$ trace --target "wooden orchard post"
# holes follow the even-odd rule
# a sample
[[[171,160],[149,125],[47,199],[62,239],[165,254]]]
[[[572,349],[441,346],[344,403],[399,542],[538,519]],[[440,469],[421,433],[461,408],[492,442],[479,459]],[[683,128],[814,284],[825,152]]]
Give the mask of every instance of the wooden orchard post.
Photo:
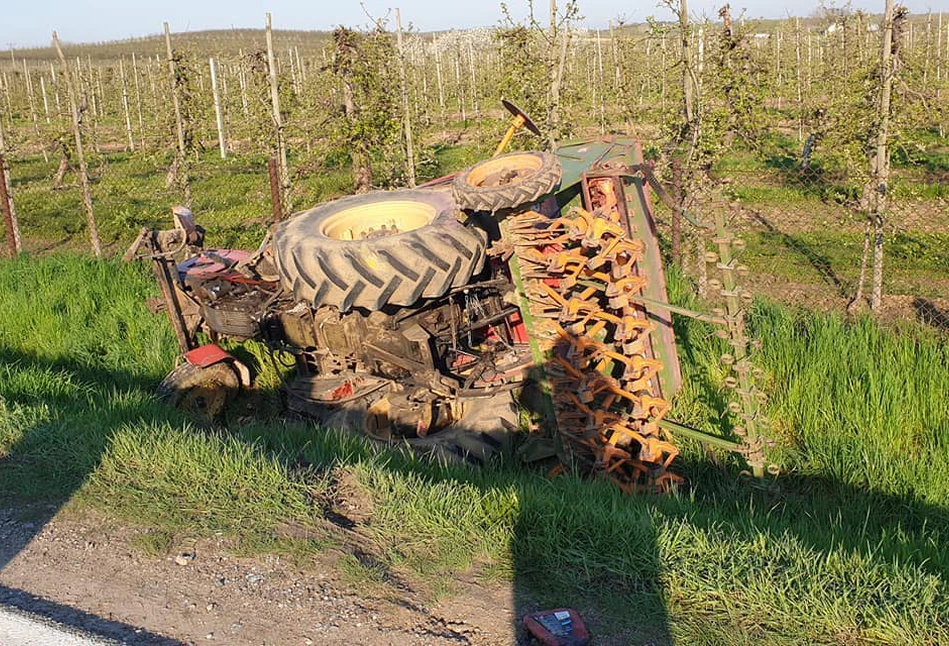
[[[246,119],[248,116],[248,102],[244,62],[244,57],[242,49],[239,49],[238,79],[241,92],[242,113]]]
[[[80,125],[80,115],[76,100],[75,89],[73,85],[69,68],[64,55],[56,32],[54,31],[52,37],[53,43],[63,68],[64,78],[66,83],[71,115],[77,157],[79,164],[79,173],[83,202],[86,212],[92,250],[96,257],[101,258],[102,253],[96,220],[94,214]]]
[[[169,23],[164,21],[164,29],[169,80],[169,84],[175,117],[177,140],[177,157],[175,161],[175,177],[183,187],[186,205],[190,207],[191,201],[190,183],[186,167],[187,162],[184,130],[178,93],[175,64],[171,44]]]
[[[477,78],[475,69],[473,49],[471,35],[467,39],[467,45],[469,64],[471,91],[473,98],[475,118],[478,118],[480,114],[479,97],[477,87]]]
[[[62,109],[59,90],[59,86],[57,81],[57,77],[52,60],[50,62],[50,68],[51,82],[53,90],[57,113],[57,115],[62,115]]]
[[[6,167],[5,162],[6,149],[2,118],[0,118],[0,186],[6,198],[0,197],[0,206],[4,206],[3,215],[5,222],[7,240],[8,244],[12,244],[13,255],[19,254],[22,249],[20,234],[15,206],[12,194],[12,184],[9,171]],[[6,218],[9,212],[9,219]]]
[[[432,44],[434,52],[437,87],[438,90],[439,104],[441,112],[443,113],[445,108],[445,101],[443,83],[441,69],[441,59],[437,37],[433,36]]]
[[[122,100],[124,112],[126,131],[130,152],[134,152],[135,148],[131,120],[129,103],[128,88],[124,68],[123,60],[120,58],[119,63],[120,76],[122,87]]]
[[[8,258],[15,258],[19,251],[17,238],[14,227],[14,222],[11,209],[12,199],[7,190],[6,173],[6,168],[4,156],[0,153],[0,211],[4,221],[8,251]]]
[[[141,140],[141,147],[143,150],[146,148],[141,95],[139,76],[135,52],[132,52],[132,61],[133,69],[132,71],[135,91],[136,107]]]
[[[23,70],[31,120],[33,124],[35,134],[39,137],[38,120],[34,104],[34,94],[33,90],[30,70],[28,68],[26,59],[24,57],[23,62]]]
[[[272,211],[272,220],[274,224],[280,222],[283,216],[283,207],[281,201],[281,191],[279,175],[279,164],[275,156],[271,155],[268,161],[268,173],[270,182]]]
[[[213,57],[209,59],[209,62],[213,97],[215,110],[216,124],[218,135],[221,159],[226,159],[227,157],[225,137],[223,123],[220,95],[218,87],[215,61]]]
[[[289,193],[290,185],[286,146],[284,136],[282,118],[280,110],[279,91],[273,44],[271,12],[266,12],[266,37],[269,75],[271,95],[272,111],[275,129],[279,167],[282,191],[282,202],[286,210],[292,209]]]
[[[43,101],[45,118],[47,125],[51,123],[48,98],[44,77],[42,72],[40,75],[40,80],[41,92]]]

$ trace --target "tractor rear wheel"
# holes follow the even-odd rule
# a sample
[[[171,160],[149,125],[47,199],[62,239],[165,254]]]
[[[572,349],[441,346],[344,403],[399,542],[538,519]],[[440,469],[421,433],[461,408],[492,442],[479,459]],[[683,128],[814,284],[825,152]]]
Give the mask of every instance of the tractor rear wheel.
[[[464,227],[456,217],[457,205],[447,192],[424,190],[401,190],[374,193],[335,200],[296,215],[274,229],[273,252],[283,284],[299,300],[318,306],[334,306],[345,312],[354,307],[376,312],[387,305],[411,306],[421,298],[441,297],[452,288],[465,285],[484,265],[487,234],[480,229]]]
[[[461,172],[453,181],[452,190],[455,199],[463,209],[474,211],[485,211],[493,213],[505,209],[512,209],[538,201],[541,197],[555,191],[560,184],[562,173],[560,162],[554,154],[541,152],[515,152],[492,158],[478,163]]]

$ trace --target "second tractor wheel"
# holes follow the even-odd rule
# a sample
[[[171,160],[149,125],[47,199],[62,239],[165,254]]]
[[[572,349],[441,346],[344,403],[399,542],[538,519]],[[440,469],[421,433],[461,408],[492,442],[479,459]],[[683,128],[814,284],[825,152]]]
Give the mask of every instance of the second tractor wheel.
[[[542,197],[555,191],[560,184],[562,172],[560,163],[555,155],[542,152],[515,152],[492,158],[478,163],[461,172],[453,181],[452,190],[455,199],[463,209],[474,211],[485,211],[493,213],[501,210],[512,209],[538,201]]]
[[[167,375],[158,388],[157,393],[160,399],[185,412],[200,418],[212,420],[218,418],[224,411],[227,404],[236,396],[241,386],[240,376],[235,368],[227,362],[218,363],[203,368],[190,363],[184,362]]]

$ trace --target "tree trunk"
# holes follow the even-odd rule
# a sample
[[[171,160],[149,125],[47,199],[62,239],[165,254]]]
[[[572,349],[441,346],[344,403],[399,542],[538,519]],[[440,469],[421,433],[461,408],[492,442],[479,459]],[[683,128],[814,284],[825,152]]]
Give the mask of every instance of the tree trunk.
[[[102,253],[96,220],[94,214],[81,133],[79,111],[76,100],[75,92],[66,60],[62,51],[57,34],[54,30],[52,39],[63,68],[69,99],[76,150],[77,159],[79,163],[79,172],[83,203],[85,208],[92,250],[95,256],[101,258]]]
[[[682,171],[680,162],[677,158],[672,160],[672,196],[678,208],[672,209],[671,216],[672,259],[674,264],[677,268],[681,269],[682,265],[681,252],[681,208],[683,207],[682,178]]]
[[[894,0],[886,0],[881,61],[881,90],[879,108],[879,129],[876,148],[871,164],[875,177],[871,218],[874,230],[873,241],[873,269],[871,303],[871,309],[878,310],[882,302],[883,264],[883,247],[884,241],[883,228],[888,190],[889,166],[888,138],[891,94],[896,58],[893,53],[899,46],[899,42],[894,40]],[[901,12],[900,21],[906,20]]]
[[[548,124],[549,149],[553,150],[560,135],[560,91],[563,79],[565,62],[569,37],[569,33],[565,31],[560,36],[561,41],[560,45],[560,49],[552,80],[550,92],[550,102]]]
[[[175,117],[177,140],[177,155],[169,172],[183,189],[186,206],[191,207],[190,182],[187,171],[187,163],[184,128],[177,85],[176,70],[171,44],[169,24],[165,22],[164,27],[167,61],[169,76],[169,84]]]
[[[415,162],[414,157],[414,146],[412,134],[412,125],[409,105],[405,58],[400,10],[396,8],[395,13],[397,32],[397,43],[399,63],[399,70],[403,116],[403,127],[406,156],[406,169],[408,186],[412,188],[416,186]]]
[[[212,91],[215,111],[215,115],[221,159],[223,160],[227,158],[226,142],[225,137],[222,110],[220,94],[218,87],[216,66],[213,56],[209,60]]]
[[[286,213],[292,210],[290,195],[290,180],[285,137],[280,109],[279,92],[273,46],[271,13],[267,12],[266,17],[266,37],[268,57],[268,65],[271,95],[272,112],[274,120],[277,150],[282,190],[282,203]]]
[[[372,187],[372,174],[367,146],[363,138],[352,146],[350,153],[351,157],[354,183],[354,189],[356,193],[365,193],[370,191]],[[347,119],[354,121],[357,117],[357,108],[355,104],[353,87],[350,79],[343,79],[343,97],[344,109]]]
[[[868,218],[865,225],[865,234],[858,281],[854,297],[847,306],[848,313],[854,311],[861,306],[864,296],[863,292],[866,279],[871,238],[871,220]]]
[[[691,32],[687,6],[687,0],[679,0],[679,21],[681,41],[681,60],[683,67],[683,77],[682,82],[684,119],[690,130],[695,118],[694,91],[690,36]]]
[[[66,173],[69,168],[69,157],[68,146],[63,140],[60,145],[62,155],[60,161],[54,180],[53,189],[57,190],[61,189]]]

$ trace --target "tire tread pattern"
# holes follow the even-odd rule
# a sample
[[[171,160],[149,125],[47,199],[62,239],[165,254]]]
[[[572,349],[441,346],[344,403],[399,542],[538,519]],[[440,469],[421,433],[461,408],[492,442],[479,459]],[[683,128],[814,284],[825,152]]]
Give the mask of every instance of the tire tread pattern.
[[[274,233],[273,252],[283,284],[297,299],[317,306],[330,305],[346,311],[354,307],[374,311],[389,305],[408,306],[423,298],[438,298],[454,287],[462,286],[483,268],[486,256],[487,234],[479,229],[462,225],[455,217],[457,206],[447,192],[414,190],[363,195],[322,205],[294,217],[278,226]],[[436,206],[440,211],[431,223],[418,229],[388,237],[349,241],[328,238],[320,233],[322,221],[349,205],[389,199],[404,200],[410,192],[410,198],[423,200]]]
[[[470,211],[481,211],[493,213],[503,210],[516,208],[536,202],[542,197],[556,190],[562,178],[562,168],[556,156],[550,153],[534,152],[532,153],[515,153],[511,155],[536,155],[542,158],[541,167],[534,173],[514,183],[498,186],[475,186],[469,180],[470,174],[481,164],[476,164],[462,171],[452,183],[452,195],[462,209]]]

